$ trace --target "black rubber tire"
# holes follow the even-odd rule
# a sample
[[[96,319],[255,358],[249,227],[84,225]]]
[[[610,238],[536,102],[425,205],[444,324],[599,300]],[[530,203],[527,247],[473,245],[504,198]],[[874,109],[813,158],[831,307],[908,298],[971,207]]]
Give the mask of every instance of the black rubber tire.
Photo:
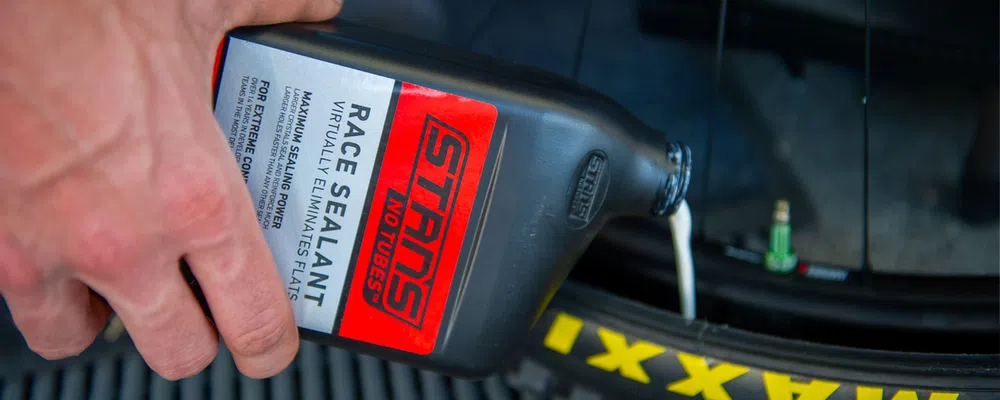
[[[683,352],[690,362],[703,361],[709,369],[723,364],[746,369],[744,373],[721,386],[731,399],[760,399],[781,398],[784,393],[796,393],[814,381],[816,390],[833,390],[817,398],[838,399],[912,398],[910,392],[918,399],[1000,399],[1000,355],[928,354],[866,350],[803,342],[756,334],[698,321],[687,322],[673,314],[614,296],[604,291],[568,281],[561,290],[532,333],[525,351],[525,359],[507,373],[507,381],[515,388],[542,396],[571,399],[618,398],[689,398],[703,393],[673,393],[669,387],[691,376],[677,358]],[[628,346],[635,346],[640,341],[664,348],[662,352],[637,364],[649,378],[647,383],[635,382],[619,369],[605,371],[588,364],[587,359],[609,352],[595,333],[598,329],[623,335]],[[561,354],[557,341],[548,343],[546,338],[555,331],[567,330],[555,321],[560,318],[581,326],[567,354]]]

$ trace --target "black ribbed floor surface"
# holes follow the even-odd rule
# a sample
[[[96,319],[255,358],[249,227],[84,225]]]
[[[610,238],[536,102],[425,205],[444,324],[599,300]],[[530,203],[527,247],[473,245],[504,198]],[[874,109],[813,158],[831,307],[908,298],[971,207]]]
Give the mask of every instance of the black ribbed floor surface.
[[[512,389],[503,377],[495,376],[476,382],[451,378],[366,356],[357,355],[343,350],[323,347],[313,343],[303,342],[298,358],[290,368],[270,379],[260,380],[249,379],[238,372],[228,351],[223,348],[214,363],[201,374],[175,382],[168,381],[149,370],[137,352],[131,349],[118,355],[96,358],[93,362],[72,364],[65,368],[36,375],[25,375],[0,381],[0,400],[33,399],[147,399],[156,400],[179,399],[189,400],[206,399],[218,400],[239,399],[319,399],[380,400],[387,399],[408,400],[431,399],[484,400],[531,399],[537,396]],[[542,379],[543,371],[523,371]]]

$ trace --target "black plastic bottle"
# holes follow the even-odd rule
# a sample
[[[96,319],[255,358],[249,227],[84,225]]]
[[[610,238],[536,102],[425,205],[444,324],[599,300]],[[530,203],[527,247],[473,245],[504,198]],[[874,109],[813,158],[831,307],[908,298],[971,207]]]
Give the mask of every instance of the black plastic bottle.
[[[622,216],[658,216],[671,214],[686,196],[691,153],[685,145],[670,142],[608,98],[552,74],[365,27],[335,21],[236,29],[224,40],[216,72],[216,117],[228,139],[253,197],[261,225],[285,282],[303,338],[459,376],[486,376],[513,353],[588,244],[607,220]]]

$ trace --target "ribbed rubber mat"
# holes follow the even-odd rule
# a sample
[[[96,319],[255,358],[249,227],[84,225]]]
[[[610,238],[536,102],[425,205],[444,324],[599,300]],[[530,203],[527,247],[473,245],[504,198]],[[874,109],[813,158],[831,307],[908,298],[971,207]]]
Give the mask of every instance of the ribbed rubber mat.
[[[41,400],[112,399],[189,400],[227,400],[232,399],[265,400],[269,399],[402,400],[440,399],[467,400],[513,400],[538,398],[531,395],[520,393],[506,384],[501,376],[494,376],[478,382],[455,379],[339,349],[323,347],[313,343],[302,342],[299,354],[291,367],[273,378],[261,380],[247,378],[238,372],[228,350],[222,347],[215,362],[200,375],[174,382],[164,380],[147,367],[137,352],[133,350],[87,363],[76,364],[51,372],[0,381],[0,400],[36,399]]]

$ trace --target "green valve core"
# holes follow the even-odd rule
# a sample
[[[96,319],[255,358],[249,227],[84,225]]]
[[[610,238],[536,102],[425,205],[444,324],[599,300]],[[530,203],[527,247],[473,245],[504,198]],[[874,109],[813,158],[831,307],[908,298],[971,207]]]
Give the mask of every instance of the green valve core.
[[[779,274],[787,274],[792,272],[796,267],[798,260],[797,256],[791,248],[791,227],[789,223],[789,206],[787,201],[783,200],[778,200],[775,205],[774,218],[770,231],[770,238],[769,247],[765,257],[765,266],[768,271]]]

